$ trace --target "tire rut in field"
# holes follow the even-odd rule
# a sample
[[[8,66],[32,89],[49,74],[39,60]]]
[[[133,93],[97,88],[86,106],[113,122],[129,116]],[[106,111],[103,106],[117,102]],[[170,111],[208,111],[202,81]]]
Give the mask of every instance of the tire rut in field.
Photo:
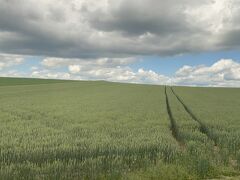
[[[178,100],[182,105],[187,113],[189,114],[191,118],[197,122],[198,122],[199,126],[199,129],[201,133],[205,134],[208,138],[214,142],[215,146],[217,146],[217,141],[215,137],[213,135],[209,130],[209,129],[202,121],[198,119],[188,107],[183,101],[176,93],[171,86],[170,88],[172,92]]]
[[[179,131],[175,120],[172,114],[172,112],[170,106],[168,97],[167,92],[167,88],[165,85],[165,93],[166,101],[167,111],[169,118],[171,126],[170,128],[172,132],[173,137],[174,137],[181,147],[184,147],[184,142],[179,133]]]

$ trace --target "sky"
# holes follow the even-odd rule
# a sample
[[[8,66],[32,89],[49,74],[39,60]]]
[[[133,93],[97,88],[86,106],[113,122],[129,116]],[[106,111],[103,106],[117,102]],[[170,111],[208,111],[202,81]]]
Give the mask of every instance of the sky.
[[[240,1],[236,0],[156,0],[76,0],[38,0],[0,0],[0,76],[84,80],[102,80],[118,82],[170,85],[206,86],[240,87]]]

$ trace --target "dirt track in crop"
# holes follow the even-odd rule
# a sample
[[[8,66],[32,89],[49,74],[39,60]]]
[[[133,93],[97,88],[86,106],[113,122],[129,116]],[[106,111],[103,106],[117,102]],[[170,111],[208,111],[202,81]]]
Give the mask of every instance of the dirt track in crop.
[[[214,142],[215,146],[217,146],[217,141],[215,137],[213,135],[209,130],[209,129],[202,121],[197,118],[194,114],[183,101],[173,89],[171,86],[170,88],[172,92],[178,100],[182,105],[187,113],[189,114],[191,118],[197,122],[198,122],[199,126],[199,128],[200,132],[201,132],[207,136],[208,138]]]
[[[178,128],[176,122],[176,121],[173,116],[172,113],[169,103],[167,91],[167,87],[165,85],[165,89],[166,103],[167,111],[169,118],[171,126],[170,128],[172,132],[173,137],[177,140],[180,146],[182,147],[184,146],[184,142],[179,133]]]

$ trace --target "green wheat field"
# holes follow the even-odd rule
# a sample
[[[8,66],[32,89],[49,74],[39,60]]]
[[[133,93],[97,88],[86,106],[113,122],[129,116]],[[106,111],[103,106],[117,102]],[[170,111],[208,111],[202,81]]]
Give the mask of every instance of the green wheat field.
[[[52,80],[9,78],[0,78],[0,179],[115,179],[161,179],[165,180],[206,179],[215,179],[240,177],[240,88],[206,88],[178,87],[113,83],[101,81],[74,81]]]

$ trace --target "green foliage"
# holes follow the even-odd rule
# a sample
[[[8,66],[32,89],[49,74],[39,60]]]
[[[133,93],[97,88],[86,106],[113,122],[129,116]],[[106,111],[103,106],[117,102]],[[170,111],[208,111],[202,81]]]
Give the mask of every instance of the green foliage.
[[[13,78],[5,77],[1,77],[0,80],[0,86],[8,86],[25,85],[41,84],[45,84],[60,83],[72,82],[74,81],[59,80],[43,79],[26,78]]]
[[[0,78],[0,133],[0,178],[5,179],[199,179],[213,177],[223,173],[218,167],[225,170],[230,168],[232,172],[239,167],[232,167],[230,160],[239,160],[239,131],[235,127],[240,125],[236,118],[225,115],[228,111],[218,116],[218,108],[212,106],[215,95],[211,93],[211,89],[207,89],[200,93],[198,89],[186,88],[175,88],[177,92],[196,115],[218,139],[219,145],[217,152],[213,141],[205,134],[200,131],[199,123],[192,119],[169,89],[167,91],[171,111],[175,121],[178,135],[184,141],[180,142],[173,135],[166,103],[165,89],[161,86],[139,85],[103,82],[43,80],[25,79],[14,79]],[[216,104],[221,108],[222,103],[231,106],[231,101],[227,101],[230,89],[216,94],[221,97],[221,102]],[[234,100],[231,112],[234,117],[239,115],[236,109],[238,100]],[[224,123],[224,120],[235,124]],[[217,117],[212,114],[203,114],[213,112]],[[216,92],[221,91],[216,88]]]

